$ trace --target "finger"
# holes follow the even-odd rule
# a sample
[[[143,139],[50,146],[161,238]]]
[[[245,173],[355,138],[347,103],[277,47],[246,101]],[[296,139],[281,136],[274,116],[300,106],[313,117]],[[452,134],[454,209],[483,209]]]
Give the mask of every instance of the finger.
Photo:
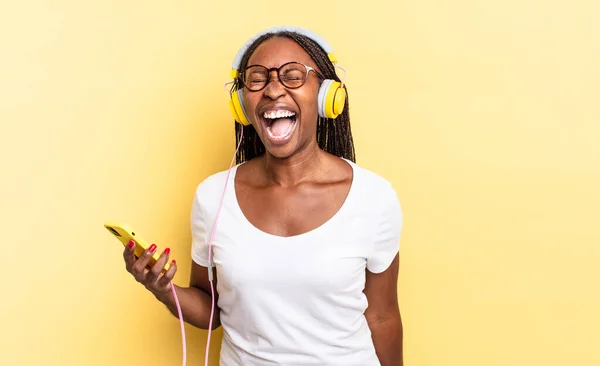
[[[157,285],[161,287],[165,287],[169,285],[173,278],[177,270],[176,261],[172,260],[169,268],[163,276],[157,281]]]
[[[168,261],[170,252],[170,248],[166,248],[160,256],[159,258],[153,266],[148,274],[147,279],[148,284],[152,284],[156,282],[158,278],[161,274],[167,261]]]
[[[141,272],[133,273],[134,278],[140,283],[144,284],[146,282],[146,278],[149,271],[147,268],[144,268]]]
[[[135,257],[134,252],[135,242],[131,239],[128,244],[125,247],[123,254],[124,259],[126,268],[128,272],[131,272],[134,264],[137,258]]]
[[[146,268],[152,256],[158,247],[153,243],[148,249],[146,249],[135,263],[132,268],[132,272],[138,281],[141,281],[145,279],[145,276],[148,271]]]

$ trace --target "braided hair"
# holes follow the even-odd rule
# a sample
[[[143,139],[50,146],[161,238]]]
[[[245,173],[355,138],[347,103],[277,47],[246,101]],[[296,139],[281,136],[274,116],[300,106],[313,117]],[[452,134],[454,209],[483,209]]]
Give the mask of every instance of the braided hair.
[[[343,112],[334,119],[318,116],[316,132],[317,143],[321,149],[333,155],[356,162],[354,145],[350,124],[348,98],[347,95]],[[324,78],[340,81],[331,62],[323,49],[311,39],[295,32],[281,31],[281,32],[265,34],[256,39],[249,47],[242,58],[240,69],[245,68],[251,55],[261,43],[273,37],[285,37],[293,40],[301,46],[313,59]],[[265,148],[256,131],[252,125],[244,126],[236,122],[235,126],[236,136],[236,147],[240,140],[240,136],[243,128],[243,139],[236,156],[236,163],[239,164],[265,153]],[[244,87],[239,77],[233,83],[232,92]]]

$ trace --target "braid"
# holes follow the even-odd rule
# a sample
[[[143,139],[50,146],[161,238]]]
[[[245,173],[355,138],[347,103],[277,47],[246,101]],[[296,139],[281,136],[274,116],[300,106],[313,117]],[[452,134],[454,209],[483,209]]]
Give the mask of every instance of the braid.
[[[316,135],[317,143],[321,149],[331,154],[356,162],[354,144],[350,125],[348,96],[347,95],[343,112],[336,119],[318,117]],[[318,44],[308,37],[292,32],[282,32],[265,34],[254,41],[243,56],[241,62],[242,69],[246,66],[251,55],[261,43],[270,38],[277,36],[290,38],[300,45],[313,59],[324,78],[340,81],[330,60],[325,52]],[[238,164],[264,154],[265,148],[256,131],[252,125],[244,126],[236,122],[235,126],[236,134],[236,146],[239,142],[241,131],[243,128],[243,140],[235,160]],[[232,90],[243,88],[241,81],[236,78]]]

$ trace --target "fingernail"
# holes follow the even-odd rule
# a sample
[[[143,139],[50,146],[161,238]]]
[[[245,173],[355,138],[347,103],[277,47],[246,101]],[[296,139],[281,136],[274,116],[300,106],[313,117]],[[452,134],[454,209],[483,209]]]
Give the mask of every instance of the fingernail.
[[[172,261],[172,264],[176,265],[174,264],[176,264],[176,260],[174,258]]]
[[[170,252],[170,248],[166,248],[164,251],[164,254],[168,255]]]
[[[135,244],[136,243],[132,240],[131,239],[128,243],[128,248],[133,248]]]
[[[149,251],[153,253],[154,253],[154,250],[155,252],[157,246],[154,244],[153,244],[149,247]]]

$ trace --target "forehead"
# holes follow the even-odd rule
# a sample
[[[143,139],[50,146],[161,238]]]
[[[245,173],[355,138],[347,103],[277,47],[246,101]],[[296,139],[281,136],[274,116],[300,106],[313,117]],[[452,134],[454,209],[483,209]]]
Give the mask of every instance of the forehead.
[[[273,37],[261,43],[255,50],[248,60],[248,65],[256,64],[265,66],[269,68],[274,67],[278,67],[287,62],[294,61],[300,62],[311,66],[315,66],[311,57],[301,46],[291,39],[283,37]]]

